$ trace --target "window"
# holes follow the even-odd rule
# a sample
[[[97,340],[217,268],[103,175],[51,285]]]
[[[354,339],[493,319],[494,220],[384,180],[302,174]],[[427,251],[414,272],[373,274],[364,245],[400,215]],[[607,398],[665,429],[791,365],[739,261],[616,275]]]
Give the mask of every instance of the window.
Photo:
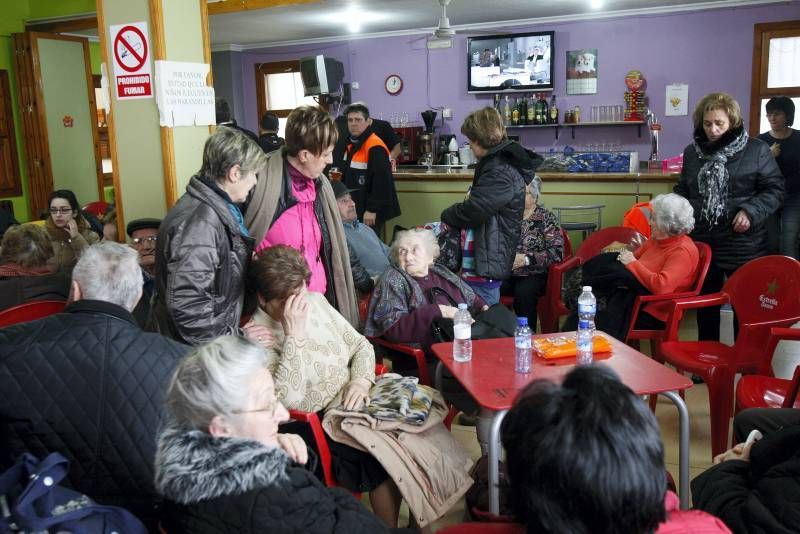
[[[755,135],[770,129],[765,116],[765,103],[774,96],[788,96],[792,99],[796,107],[800,108],[800,20],[786,22],[758,24],[754,25],[754,44],[750,110],[750,134]]]
[[[317,101],[312,97],[305,97],[299,67],[299,61],[284,61],[259,64],[255,65],[256,90],[259,121],[265,112],[269,111],[279,117],[279,135],[283,136],[287,117],[294,108],[301,105],[317,105]]]

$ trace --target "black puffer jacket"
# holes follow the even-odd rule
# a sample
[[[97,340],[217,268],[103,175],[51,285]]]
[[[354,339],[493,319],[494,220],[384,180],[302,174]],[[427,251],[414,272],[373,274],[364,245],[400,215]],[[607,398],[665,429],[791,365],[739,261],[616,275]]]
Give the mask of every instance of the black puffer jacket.
[[[781,206],[784,196],[784,179],[766,143],[761,140],[750,138],[742,151],[728,159],[726,166],[729,174],[729,198],[725,212],[713,228],[701,215],[704,199],[699,189],[698,174],[704,163],[697,155],[693,145],[686,146],[680,182],[674,187],[674,192],[688,199],[694,209],[695,227],[690,235],[695,240],[709,244],[712,250],[712,262],[721,269],[734,270],[753,259],[767,254],[767,240],[766,219]],[[710,143],[701,128],[694,136],[708,154],[727,146],[742,130],[733,128],[715,143]],[[743,233],[735,233],[732,228],[732,221],[738,210],[744,210],[750,218],[751,227]]]
[[[464,202],[458,203],[444,210],[441,215],[442,221],[455,228],[475,230],[475,273],[482,277],[500,280],[509,278],[520,235],[525,201],[525,185],[533,179],[534,173],[542,161],[541,157],[512,141],[506,140],[491,149],[481,159],[475,171],[470,193]]]
[[[304,469],[290,466],[288,456],[279,448],[269,448],[255,441],[236,438],[215,438],[204,432],[167,428],[159,439],[156,463],[156,487],[165,499],[162,524],[169,534],[286,533],[342,533],[349,534],[384,533],[388,531],[379,519],[373,515],[343,488],[325,488],[312,473]]]
[[[196,345],[223,335],[240,333],[239,322],[243,305],[245,275],[253,249],[253,239],[243,235],[220,190],[196,175],[189,182],[186,192],[169,212],[161,224],[158,235],[156,254],[156,286],[151,316],[154,329],[177,340]]]
[[[57,450],[70,460],[69,485],[102,503],[121,505],[147,521],[153,518],[153,506],[156,496],[152,481],[156,439],[165,391],[175,366],[189,348],[157,334],[143,332],[130,313],[118,306],[100,301],[81,300],[68,306],[64,312],[36,321],[0,329],[0,473],[25,451],[40,457]]]
[[[691,486],[694,507],[720,517],[735,534],[782,534],[797,533],[800,529],[800,425],[795,425],[766,436],[752,447],[750,461],[730,460],[712,467],[693,480]]]

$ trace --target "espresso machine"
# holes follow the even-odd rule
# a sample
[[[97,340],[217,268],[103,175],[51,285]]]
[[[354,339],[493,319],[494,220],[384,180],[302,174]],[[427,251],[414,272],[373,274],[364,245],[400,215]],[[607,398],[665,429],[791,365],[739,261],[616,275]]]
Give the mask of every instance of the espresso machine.
[[[404,165],[413,164],[417,164],[421,153],[419,144],[420,142],[420,136],[423,132],[423,128],[418,126],[412,127],[399,127],[394,129],[401,141],[401,150],[397,157],[398,163]]]
[[[438,112],[429,109],[421,113],[425,126],[425,130],[419,134],[419,141],[418,145],[420,149],[421,155],[418,164],[430,167],[436,162],[436,151],[438,147],[436,145],[436,136],[434,132],[434,123]]]

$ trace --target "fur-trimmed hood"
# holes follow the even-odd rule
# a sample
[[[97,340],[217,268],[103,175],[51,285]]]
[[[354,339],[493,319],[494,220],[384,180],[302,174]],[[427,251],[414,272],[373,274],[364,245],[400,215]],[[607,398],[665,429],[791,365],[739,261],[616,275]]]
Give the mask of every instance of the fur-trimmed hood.
[[[227,495],[238,494],[268,486],[287,479],[286,470],[291,461],[281,448],[269,448],[256,441],[237,438],[218,438],[201,431],[190,431],[169,427],[160,434],[155,461],[155,489],[165,498],[181,504],[190,504]]]

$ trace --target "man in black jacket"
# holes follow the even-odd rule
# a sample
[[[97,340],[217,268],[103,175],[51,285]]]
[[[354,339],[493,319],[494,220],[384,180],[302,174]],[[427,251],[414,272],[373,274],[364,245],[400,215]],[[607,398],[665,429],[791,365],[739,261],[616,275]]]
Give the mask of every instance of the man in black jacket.
[[[797,533],[800,522],[800,422],[792,411],[773,409],[762,412],[775,412],[777,429],[781,422],[791,423],[768,434],[752,445],[741,443],[714,459],[715,465],[690,482],[694,507],[721,518],[735,534],[760,533],[782,534]],[[751,421],[750,410],[745,410],[734,419],[734,428],[739,427],[737,434],[741,437],[746,424]],[[764,419],[769,418],[768,413],[761,413]]]
[[[86,249],[73,271],[71,302],[63,312],[43,319],[0,329],[0,473],[25,451],[41,458],[51,452],[63,453],[71,462],[67,483],[101,503],[124,506],[152,526],[156,496],[153,484],[156,431],[160,424],[164,395],[172,373],[187,347],[157,334],[142,332],[131,313],[142,293],[141,272],[136,251],[118,243],[104,242]]]

